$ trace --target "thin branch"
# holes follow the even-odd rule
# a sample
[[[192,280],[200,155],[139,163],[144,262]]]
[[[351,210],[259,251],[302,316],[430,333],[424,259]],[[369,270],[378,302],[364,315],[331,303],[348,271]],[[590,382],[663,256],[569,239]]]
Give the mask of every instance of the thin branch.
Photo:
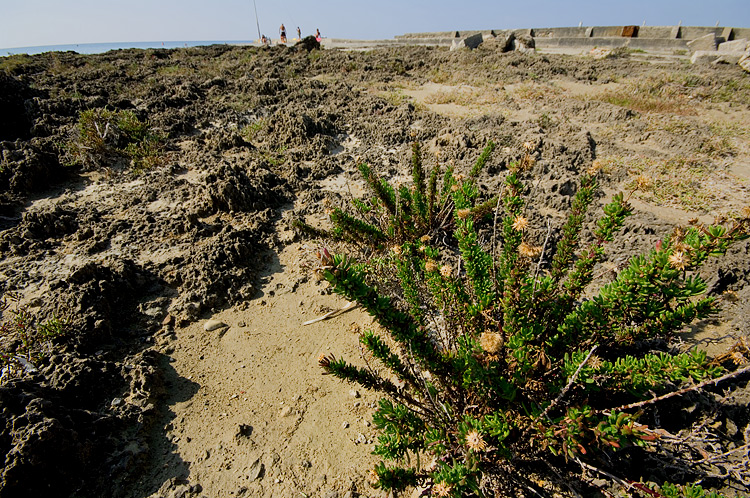
[[[590,358],[596,349],[597,349],[598,345],[594,345],[588,353],[586,357],[579,365],[575,373],[571,376],[566,385],[557,397],[540,415],[539,418],[547,416],[548,412],[558,404],[564,397],[575,382],[579,374],[583,367],[587,362]]]
[[[750,372],[750,365],[743,368],[714,379],[711,379],[689,387],[646,400],[625,405],[612,409],[614,411],[620,411],[638,408],[665,400],[673,397],[682,395],[702,388],[714,384],[736,377],[744,373]],[[599,412],[604,412],[604,410],[600,410]]]
[[[493,275],[493,281],[497,287],[496,269],[494,262],[497,261],[496,235],[497,231],[497,222],[499,210],[500,205],[502,197],[498,195],[498,200],[495,208],[493,224],[492,245],[491,243],[492,251],[492,259],[493,263],[492,267]]]

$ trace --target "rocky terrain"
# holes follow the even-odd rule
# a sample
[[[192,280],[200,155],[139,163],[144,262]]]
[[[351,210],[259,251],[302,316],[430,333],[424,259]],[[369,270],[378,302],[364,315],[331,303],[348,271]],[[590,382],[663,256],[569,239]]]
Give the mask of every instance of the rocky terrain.
[[[489,197],[500,184],[508,163],[521,156],[523,143],[531,143],[536,161],[530,220],[540,239],[561,225],[579,174],[597,160],[603,171],[601,203],[642,176],[650,185],[633,199],[636,210],[599,273],[605,282],[630,256],[649,249],[675,226],[697,217],[705,222],[746,208],[750,196],[750,78],[736,65],[651,64],[620,52],[602,58],[503,53],[489,42],[472,51],[417,47],[354,52],[283,47],[262,48],[221,46],[171,50],[121,50],[87,57],[70,52],[0,58],[0,291],[5,297],[0,396],[0,497],[41,496],[381,496],[367,484],[366,473],[373,463],[369,407],[377,398],[320,375],[316,360],[322,352],[357,357],[357,330],[372,323],[359,309],[305,327],[302,323],[346,304],[311,276],[316,241],[302,239],[290,228],[293,218],[325,225],[327,208],[363,194],[355,164],[366,161],[388,179],[406,179],[412,140],[424,144],[426,165],[454,163],[459,171],[468,170],[489,139],[499,145],[481,179],[482,195]],[[679,340],[718,355],[747,337],[750,323],[750,246],[744,241],[706,269],[709,293],[723,297],[724,309],[716,319],[696,325]],[[121,156],[93,167],[77,161],[72,152],[81,139],[80,115],[90,109],[131,112],[162,137],[159,162],[151,168],[133,169]],[[739,447],[750,442],[747,378],[740,377],[716,396],[733,402],[712,420]],[[66,330],[48,340],[22,334],[17,319],[23,313],[35,325],[59,319]],[[718,483],[728,493],[742,495],[741,485]],[[33,338],[38,350],[21,360]]]

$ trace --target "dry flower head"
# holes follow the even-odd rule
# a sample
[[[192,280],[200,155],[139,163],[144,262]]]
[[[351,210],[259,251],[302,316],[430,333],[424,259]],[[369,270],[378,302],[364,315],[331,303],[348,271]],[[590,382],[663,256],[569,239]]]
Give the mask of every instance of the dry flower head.
[[[452,274],[452,268],[448,265],[445,265],[441,266],[440,271],[441,276],[442,276],[446,278],[450,277]]]
[[[466,444],[468,448],[474,451],[480,452],[481,451],[485,451],[487,447],[487,444],[479,433],[475,430],[470,432],[466,436]]]
[[[652,179],[649,177],[645,175],[641,175],[636,178],[635,184],[637,189],[643,191],[648,189],[652,184]]]
[[[602,162],[598,159],[597,159],[592,162],[591,166],[587,169],[587,174],[592,175],[594,175],[600,171],[602,167]]]
[[[674,251],[668,258],[669,265],[673,268],[680,270],[685,270],[689,264],[689,257],[682,251]]]
[[[518,250],[519,254],[523,257],[530,258],[535,258],[540,255],[542,250],[541,246],[535,246],[531,245],[524,241],[519,245]]]
[[[463,209],[459,209],[456,213],[457,217],[460,219],[465,219],[469,217],[471,211],[468,207]]]
[[[494,354],[500,351],[503,344],[503,339],[501,335],[497,333],[491,332],[485,332],[480,335],[480,344],[482,348],[486,353],[490,354]]]
[[[432,488],[432,496],[435,497],[441,497],[439,498],[449,497],[452,491],[452,486],[442,482],[434,484]]]
[[[527,219],[524,217],[520,215],[519,215],[515,217],[515,218],[512,225],[513,229],[517,231],[523,231],[527,228],[529,224]]]

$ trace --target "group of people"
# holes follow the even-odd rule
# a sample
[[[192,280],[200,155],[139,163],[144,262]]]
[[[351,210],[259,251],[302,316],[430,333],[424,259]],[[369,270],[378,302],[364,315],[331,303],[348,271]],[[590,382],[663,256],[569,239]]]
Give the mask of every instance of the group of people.
[[[279,29],[280,39],[280,43],[287,43],[286,26],[282,23]],[[262,34],[261,41],[263,45],[271,45],[271,40]],[[302,39],[300,26],[296,27],[297,35],[297,41]],[[315,37],[318,42],[322,41],[319,29],[316,29]]]

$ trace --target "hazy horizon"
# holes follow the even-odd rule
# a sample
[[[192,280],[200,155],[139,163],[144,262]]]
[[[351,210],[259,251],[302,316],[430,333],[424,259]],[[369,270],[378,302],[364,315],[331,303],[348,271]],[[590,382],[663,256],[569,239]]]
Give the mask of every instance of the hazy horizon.
[[[585,0],[570,2],[539,0],[527,7],[516,2],[479,1],[460,6],[446,0],[401,2],[386,0],[370,5],[341,0],[314,3],[297,0],[288,0],[281,4],[257,0],[257,25],[253,0],[217,0],[210,4],[196,0],[162,0],[157,3],[141,0],[99,2],[92,0],[71,0],[65,3],[51,0],[0,0],[0,47],[5,48],[102,43],[121,43],[183,41],[252,40],[258,39],[258,24],[262,34],[276,39],[281,22],[285,24],[289,38],[296,37],[296,27],[300,25],[303,36],[319,30],[324,37],[359,39],[385,39],[411,32],[574,26],[630,25],[670,26],[680,24],[687,26],[715,26],[750,27],[750,3],[746,0],[718,0],[709,3],[704,0],[635,0],[619,3]]]

